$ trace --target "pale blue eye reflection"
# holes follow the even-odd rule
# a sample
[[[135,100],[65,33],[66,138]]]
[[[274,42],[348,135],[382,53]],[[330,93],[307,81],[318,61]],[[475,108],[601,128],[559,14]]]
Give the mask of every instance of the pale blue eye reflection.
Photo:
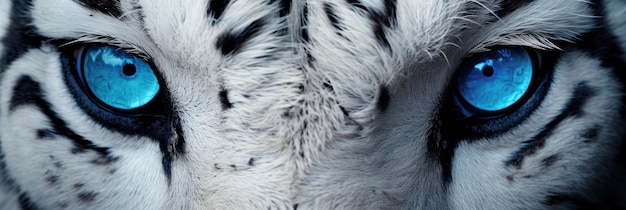
[[[94,96],[107,105],[118,109],[127,110],[135,109],[143,106],[149,103],[156,96],[159,91],[160,87],[156,76],[150,65],[143,60],[135,56],[131,55],[120,49],[108,46],[85,47],[81,52],[82,66],[78,66],[80,71],[82,68],[82,77],[87,86]]]
[[[528,51],[523,48],[503,48],[496,50],[484,53],[465,63],[460,70],[457,80],[457,87],[458,92],[463,99],[474,107],[484,111],[497,111],[505,109],[513,105],[521,99],[529,88],[533,77],[533,63]]]

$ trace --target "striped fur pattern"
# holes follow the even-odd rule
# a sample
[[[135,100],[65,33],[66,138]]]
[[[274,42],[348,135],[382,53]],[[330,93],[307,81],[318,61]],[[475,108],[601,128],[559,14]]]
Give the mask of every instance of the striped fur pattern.
[[[625,131],[626,37],[626,1],[610,0],[246,0],[2,0],[0,6],[0,209],[577,209],[626,209]],[[466,58],[502,46],[517,46],[539,52],[542,70],[535,91],[524,104],[500,116],[469,123],[455,116],[453,86],[456,72]],[[151,63],[162,87],[159,98],[148,114],[120,113],[100,107],[87,97],[71,72],[76,47],[98,44],[120,48]]]

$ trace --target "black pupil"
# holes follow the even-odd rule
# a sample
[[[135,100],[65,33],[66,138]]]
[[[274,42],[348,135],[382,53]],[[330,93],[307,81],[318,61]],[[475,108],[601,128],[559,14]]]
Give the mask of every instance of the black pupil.
[[[136,69],[135,65],[131,64],[125,64],[123,67],[123,74],[127,76],[131,76],[135,74],[136,73]]]
[[[494,74],[494,70],[492,66],[487,66],[489,65],[485,66],[482,70],[483,75],[487,77],[489,77],[493,75]]]

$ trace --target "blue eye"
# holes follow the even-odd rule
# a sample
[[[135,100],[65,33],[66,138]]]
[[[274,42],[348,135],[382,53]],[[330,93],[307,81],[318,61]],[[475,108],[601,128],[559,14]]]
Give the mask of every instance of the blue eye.
[[[480,54],[471,58],[464,63],[459,70],[456,80],[456,89],[458,97],[463,101],[470,105],[471,109],[486,112],[495,112],[504,110],[513,106],[521,101],[529,90],[534,76],[534,63],[530,54],[526,49],[518,47],[510,47],[508,48],[502,48]]]
[[[148,63],[142,59],[125,52],[124,50],[109,46],[90,46],[80,48],[77,53],[77,74],[81,84],[90,94],[94,98],[105,105],[120,110],[130,110],[139,108],[145,106],[156,97],[160,89],[159,83],[154,71]]]

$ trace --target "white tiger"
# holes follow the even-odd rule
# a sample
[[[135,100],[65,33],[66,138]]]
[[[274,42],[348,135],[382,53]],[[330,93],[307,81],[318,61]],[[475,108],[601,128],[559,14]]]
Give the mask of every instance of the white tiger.
[[[618,0],[177,0],[1,0],[0,11],[0,209],[501,209],[626,209],[625,133],[626,31],[626,1]]]

